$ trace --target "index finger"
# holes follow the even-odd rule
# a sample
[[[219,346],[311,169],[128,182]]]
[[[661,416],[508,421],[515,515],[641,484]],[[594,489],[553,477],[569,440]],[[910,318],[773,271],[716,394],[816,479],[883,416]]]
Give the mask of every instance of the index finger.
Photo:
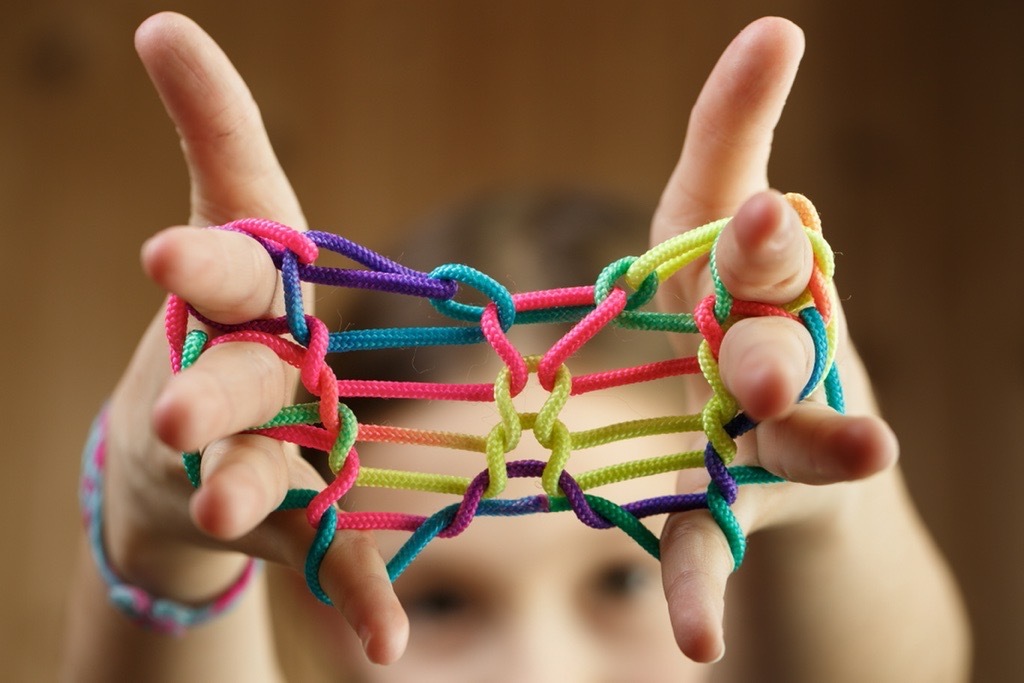
[[[269,218],[300,229],[305,227],[305,220],[293,191],[274,153],[256,104],[248,88],[222,50],[199,26],[186,17],[165,11],[148,19],[138,29],[135,36],[136,49],[168,113],[179,132],[190,174],[192,190],[192,223],[198,225],[218,224],[249,216]]]

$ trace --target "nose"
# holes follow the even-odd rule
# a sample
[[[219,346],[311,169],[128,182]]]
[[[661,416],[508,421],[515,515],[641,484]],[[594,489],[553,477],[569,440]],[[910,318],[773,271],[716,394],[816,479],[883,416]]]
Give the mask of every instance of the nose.
[[[572,595],[553,595],[553,590],[535,592],[520,599],[514,613],[510,614],[505,631],[503,656],[494,680],[510,683],[598,683],[606,679],[601,675],[601,652],[582,619],[572,608]]]

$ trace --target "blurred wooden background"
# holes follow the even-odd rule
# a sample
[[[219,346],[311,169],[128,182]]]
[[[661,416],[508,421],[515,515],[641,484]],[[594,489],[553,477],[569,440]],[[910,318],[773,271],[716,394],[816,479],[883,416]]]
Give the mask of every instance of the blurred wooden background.
[[[766,12],[789,16],[808,32],[808,54],[776,140],[772,184],[809,194],[824,212],[829,239],[841,254],[840,281],[854,335],[874,375],[887,416],[902,439],[903,463],[919,506],[963,583],[977,637],[976,681],[1022,680],[1024,544],[1024,460],[1017,429],[1024,418],[1024,227],[1014,205],[1024,181],[1024,53],[1022,4],[981,2],[968,12],[959,4],[900,2],[655,2],[540,0],[517,2],[222,2],[39,2],[9,2],[0,9],[0,225],[2,237],[3,421],[8,440],[0,491],[4,559],[0,573],[0,680],[52,680],[60,635],[65,583],[79,531],[75,493],[80,445],[90,417],[114,383],[161,296],[139,272],[137,251],[147,234],[187,218],[187,180],[174,135],[132,51],[132,30],[151,11],[170,7],[194,16],[224,46],[254,90],[276,146],[313,224],[386,249],[402,226],[424,213],[491,187],[566,183],[614,193],[652,209],[677,155],[690,105],[721,48],[745,23]]]

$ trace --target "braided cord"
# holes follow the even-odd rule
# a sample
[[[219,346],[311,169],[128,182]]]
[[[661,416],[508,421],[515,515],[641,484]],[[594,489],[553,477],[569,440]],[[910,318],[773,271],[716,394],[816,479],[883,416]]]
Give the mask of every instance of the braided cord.
[[[671,238],[638,257],[623,257],[604,268],[593,285],[513,294],[490,276],[463,264],[445,264],[428,273],[415,271],[334,234],[316,231],[302,233],[269,221],[248,218],[219,227],[250,235],[265,247],[281,273],[286,313],[281,317],[227,326],[207,319],[172,294],[166,308],[166,330],[173,372],[185,371],[210,346],[239,341],[262,343],[299,370],[302,383],[317,401],[283,407],[271,420],[248,431],[325,452],[334,478],[323,490],[291,489],[278,509],[303,509],[316,533],[306,560],[306,584],[321,601],[331,602],[319,581],[319,569],[338,529],[410,531],[410,537],[388,563],[389,576],[395,580],[433,539],[460,535],[476,516],[518,516],[537,513],[572,511],[585,525],[600,529],[618,527],[654,557],[659,557],[658,538],[640,521],[649,516],[707,508],[727,539],[736,568],[742,563],[747,543],[732,509],[740,486],[783,481],[761,468],[732,465],[737,453],[736,439],[756,427],[723,384],[717,360],[723,338],[735,321],[756,316],[782,316],[803,323],[814,343],[814,365],[800,401],[821,390],[828,404],[840,412],[845,408],[835,358],[838,333],[833,255],[822,235],[818,213],[804,196],[792,194],[786,196],[801,218],[815,257],[812,275],[806,290],[790,304],[775,306],[733,299],[718,275],[717,241],[729,219],[722,219]],[[339,379],[326,363],[326,354],[379,349],[487,343],[503,364],[494,383],[460,384],[428,382]],[[559,417],[572,396],[640,382],[700,374],[712,392],[700,413],[630,420],[575,432]],[[360,329],[333,332],[306,311],[302,283],[368,289],[423,298],[454,323],[447,326]],[[360,397],[494,402],[499,419],[485,435],[479,435],[361,423],[341,399]],[[573,376],[567,365],[570,358],[609,325],[641,330],[701,335],[696,355]],[[482,455],[485,467],[474,477],[360,466],[357,444],[371,442],[452,449]],[[707,440],[702,449],[639,457],[572,475],[567,470],[572,455],[579,450],[656,435],[699,433]],[[427,516],[381,511],[343,512],[336,503],[354,486],[424,491],[458,496],[462,499]],[[620,481],[703,467],[711,478],[706,491],[662,496],[619,504],[588,491]],[[679,270],[706,257],[714,290],[688,314],[645,310],[661,284]],[[571,329],[542,355],[523,355],[506,334],[514,325],[571,322]],[[534,375],[548,396],[537,412],[519,412],[514,401]],[[500,498],[510,478],[538,477],[544,493],[517,499]],[[528,430],[550,454],[547,460],[507,460]],[[342,255],[363,268],[329,268],[314,263],[323,248]],[[184,453],[184,467],[193,486],[201,486],[199,453]],[[455,300],[461,286],[476,290],[490,302],[480,307]],[[215,333],[187,329],[189,315]]]

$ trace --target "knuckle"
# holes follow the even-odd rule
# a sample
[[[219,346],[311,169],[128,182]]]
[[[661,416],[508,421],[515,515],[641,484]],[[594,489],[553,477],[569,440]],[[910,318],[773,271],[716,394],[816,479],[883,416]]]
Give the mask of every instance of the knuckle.
[[[666,522],[662,537],[662,549],[680,557],[682,561],[669,563],[680,568],[679,574],[671,582],[693,580],[679,577],[690,573],[696,577],[713,575],[711,568],[721,566],[726,559],[731,566],[731,552],[727,540],[707,512],[689,512],[671,516]]]

